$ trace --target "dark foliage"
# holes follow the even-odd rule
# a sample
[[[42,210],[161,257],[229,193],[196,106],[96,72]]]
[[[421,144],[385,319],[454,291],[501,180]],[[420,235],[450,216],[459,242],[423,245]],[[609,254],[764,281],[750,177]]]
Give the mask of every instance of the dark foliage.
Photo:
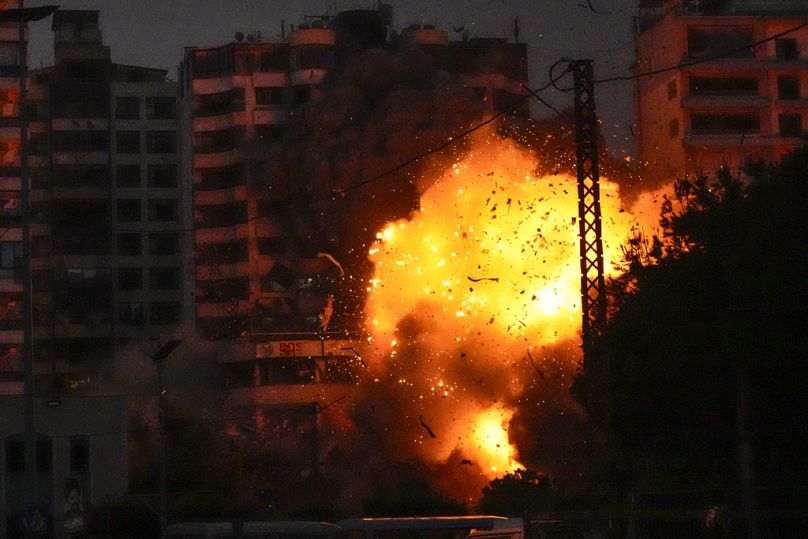
[[[490,485],[483,489],[483,495],[478,505],[479,514],[488,514],[515,517],[531,516],[554,509],[556,504],[555,499],[556,495],[554,487],[546,476],[541,475],[532,470],[518,469],[513,473],[508,473],[502,477],[491,481]]]
[[[592,370],[579,376],[574,390],[592,417],[614,435],[622,455],[622,466],[616,466],[614,477],[625,477],[622,488],[667,491],[684,487],[721,497],[738,488],[739,377],[743,372],[749,381],[750,423],[761,502],[783,505],[806,503],[793,493],[806,480],[808,425],[803,416],[808,403],[808,334],[804,330],[808,306],[808,280],[804,277],[808,256],[808,150],[801,148],[775,168],[757,167],[753,180],[741,182],[722,170],[715,182],[702,178],[677,182],[674,196],[663,203],[661,221],[663,238],[633,237],[625,249],[625,275],[611,283],[614,307],[607,332],[591,355]]]

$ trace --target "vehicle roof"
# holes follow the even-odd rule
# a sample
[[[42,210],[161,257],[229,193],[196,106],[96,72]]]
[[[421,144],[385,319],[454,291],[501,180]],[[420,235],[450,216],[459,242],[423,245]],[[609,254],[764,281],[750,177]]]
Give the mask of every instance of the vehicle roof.
[[[255,522],[243,522],[243,528],[244,532],[256,533],[261,532],[265,533],[280,532],[290,534],[319,535],[326,535],[337,534],[341,532],[340,528],[334,524],[323,522],[301,521],[257,521]]]
[[[339,527],[333,524],[323,522],[301,521],[256,521],[254,522],[243,522],[242,528],[245,533],[276,533],[310,535],[330,535],[337,534],[341,531]],[[215,532],[220,533],[229,533],[233,531],[233,522],[188,522],[171,524],[167,527],[167,531],[175,533]]]
[[[171,524],[166,527],[166,532],[191,533],[210,531],[221,532],[232,532],[232,522],[187,522],[185,523],[179,523]]]
[[[509,520],[505,517],[497,516],[472,516],[413,517],[383,518],[356,518],[337,521],[337,526],[346,530],[362,530],[373,529],[377,530],[426,529],[456,529],[463,528],[490,529]]]

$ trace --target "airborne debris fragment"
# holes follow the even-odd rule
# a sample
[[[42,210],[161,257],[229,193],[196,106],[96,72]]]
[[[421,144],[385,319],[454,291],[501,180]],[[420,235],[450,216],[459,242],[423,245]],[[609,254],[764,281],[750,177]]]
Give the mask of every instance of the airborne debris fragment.
[[[428,435],[432,438],[436,438],[437,436],[427,424],[424,420],[422,415],[419,415],[420,425],[427,431]]]

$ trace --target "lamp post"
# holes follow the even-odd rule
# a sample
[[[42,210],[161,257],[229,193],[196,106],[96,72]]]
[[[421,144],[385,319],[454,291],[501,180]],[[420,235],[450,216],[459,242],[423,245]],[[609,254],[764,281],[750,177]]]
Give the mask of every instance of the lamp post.
[[[160,537],[164,536],[167,524],[167,476],[165,442],[163,424],[165,397],[165,392],[163,382],[163,368],[166,358],[181,344],[181,340],[171,339],[164,344],[152,355],[152,359],[156,366],[157,371],[158,391],[158,413],[157,417],[158,421],[159,473],[159,503],[160,525]]]

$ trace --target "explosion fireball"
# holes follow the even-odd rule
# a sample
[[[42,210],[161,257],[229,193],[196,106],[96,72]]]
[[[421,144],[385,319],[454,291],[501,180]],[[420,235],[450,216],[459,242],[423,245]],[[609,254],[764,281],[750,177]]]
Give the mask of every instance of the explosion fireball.
[[[373,351],[368,380],[387,401],[381,421],[398,424],[390,429],[391,445],[402,457],[415,458],[439,468],[452,461],[454,467],[484,483],[520,466],[518,451],[508,434],[510,420],[519,406],[525,406],[524,393],[547,362],[563,362],[571,373],[581,356],[578,347],[581,321],[576,179],[566,175],[537,177],[538,162],[531,152],[490,132],[476,136],[466,157],[441,174],[421,196],[419,209],[408,218],[387,224],[368,253],[374,267],[365,310],[369,345]],[[621,209],[618,185],[602,179],[601,188],[605,261],[608,273],[631,227],[633,218]],[[564,352],[549,355],[541,351],[547,347]]]

